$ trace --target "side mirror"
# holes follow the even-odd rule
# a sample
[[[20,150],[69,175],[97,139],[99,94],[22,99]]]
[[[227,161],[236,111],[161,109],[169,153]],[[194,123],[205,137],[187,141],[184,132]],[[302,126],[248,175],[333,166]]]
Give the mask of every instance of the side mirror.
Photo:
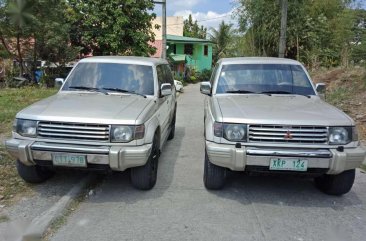
[[[61,87],[63,84],[65,80],[62,78],[56,78],[55,81],[55,87],[60,88],[61,88]]]
[[[200,87],[200,91],[202,94],[209,95],[211,94],[211,83],[209,82],[201,82]]]
[[[172,88],[171,84],[167,83],[165,83],[161,85],[161,96],[164,96],[162,97],[172,95]]]
[[[326,85],[323,83],[320,83],[316,84],[316,90],[318,93],[320,97],[320,98],[325,99],[326,95],[325,97],[326,91]]]

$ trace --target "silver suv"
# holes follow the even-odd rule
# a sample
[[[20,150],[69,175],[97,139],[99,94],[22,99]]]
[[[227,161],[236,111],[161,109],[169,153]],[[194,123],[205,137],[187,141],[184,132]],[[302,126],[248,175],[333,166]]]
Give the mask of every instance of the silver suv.
[[[366,155],[365,149],[358,140],[355,122],[343,112],[323,101],[321,95],[325,88],[325,84],[319,84],[315,87],[305,69],[299,62],[287,59],[269,58],[234,58],[220,60],[215,68],[210,81],[201,83],[201,92],[206,95],[204,115],[205,128],[206,150],[204,170],[204,183],[207,189],[218,189],[224,186],[227,169],[235,171],[296,174],[303,174],[315,177],[315,183],[323,191],[328,194],[339,195],[346,193],[351,189],[355,178],[355,168],[359,167]]]
[[[52,175],[52,169],[56,167],[66,167],[87,169],[123,171],[131,167],[131,182],[137,188],[146,190],[151,188],[155,185],[157,177],[158,160],[160,151],[166,140],[174,138],[176,107],[176,94],[172,75],[168,64],[165,60],[139,57],[93,57],[82,60],[74,67],[65,81],[57,94],[34,104],[19,112],[14,122],[12,138],[6,141],[5,145],[9,153],[17,159],[17,169],[20,176],[27,182],[36,183],[44,181]]]

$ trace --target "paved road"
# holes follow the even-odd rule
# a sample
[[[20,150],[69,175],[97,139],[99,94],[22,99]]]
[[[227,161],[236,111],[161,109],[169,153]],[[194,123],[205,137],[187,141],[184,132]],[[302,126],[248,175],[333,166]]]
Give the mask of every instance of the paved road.
[[[203,134],[203,97],[199,93],[199,85],[190,85],[180,97],[178,103],[178,113],[175,139],[169,142],[164,150],[160,159],[157,185],[153,190],[146,192],[134,190],[129,184],[128,173],[115,174],[109,175],[97,189],[95,195],[81,205],[69,218],[67,223],[51,239],[55,241],[128,240],[271,240],[365,240],[366,234],[366,175],[358,172],[356,182],[351,192],[343,197],[334,197],[323,194],[314,187],[311,180],[282,177],[248,177],[238,173],[232,173],[225,190],[213,192],[207,191],[204,187],[202,181],[204,149]]]

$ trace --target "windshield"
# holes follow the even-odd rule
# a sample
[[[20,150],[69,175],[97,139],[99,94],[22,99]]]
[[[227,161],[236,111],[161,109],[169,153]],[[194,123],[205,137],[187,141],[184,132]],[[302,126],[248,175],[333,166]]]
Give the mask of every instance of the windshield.
[[[115,89],[126,90],[126,91],[144,95],[154,95],[154,83],[153,70],[152,66],[129,64],[105,63],[80,63],[75,68],[70,75],[62,89],[62,90],[73,91],[80,91],[84,86],[84,89]]]
[[[271,64],[240,64],[238,65],[223,65],[218,82],[216,93],[259,93],[282,94],[316,95],[310,81],[301,66],[297,65]]]

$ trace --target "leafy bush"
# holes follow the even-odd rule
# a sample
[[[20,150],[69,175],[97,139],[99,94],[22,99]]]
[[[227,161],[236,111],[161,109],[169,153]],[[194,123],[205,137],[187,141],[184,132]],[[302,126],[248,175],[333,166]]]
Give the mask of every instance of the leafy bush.
[[[192,75],[191,77],[190,75],[190,82],[192,83],[196,83],[197,82],[197,78],[196,77]]]
[[[201,71],[203,72],[198,72],[196,73],[196,77],[198,81],[198,82],[209,81],[212,73],[212,70],[204,69],[206,70]]]

